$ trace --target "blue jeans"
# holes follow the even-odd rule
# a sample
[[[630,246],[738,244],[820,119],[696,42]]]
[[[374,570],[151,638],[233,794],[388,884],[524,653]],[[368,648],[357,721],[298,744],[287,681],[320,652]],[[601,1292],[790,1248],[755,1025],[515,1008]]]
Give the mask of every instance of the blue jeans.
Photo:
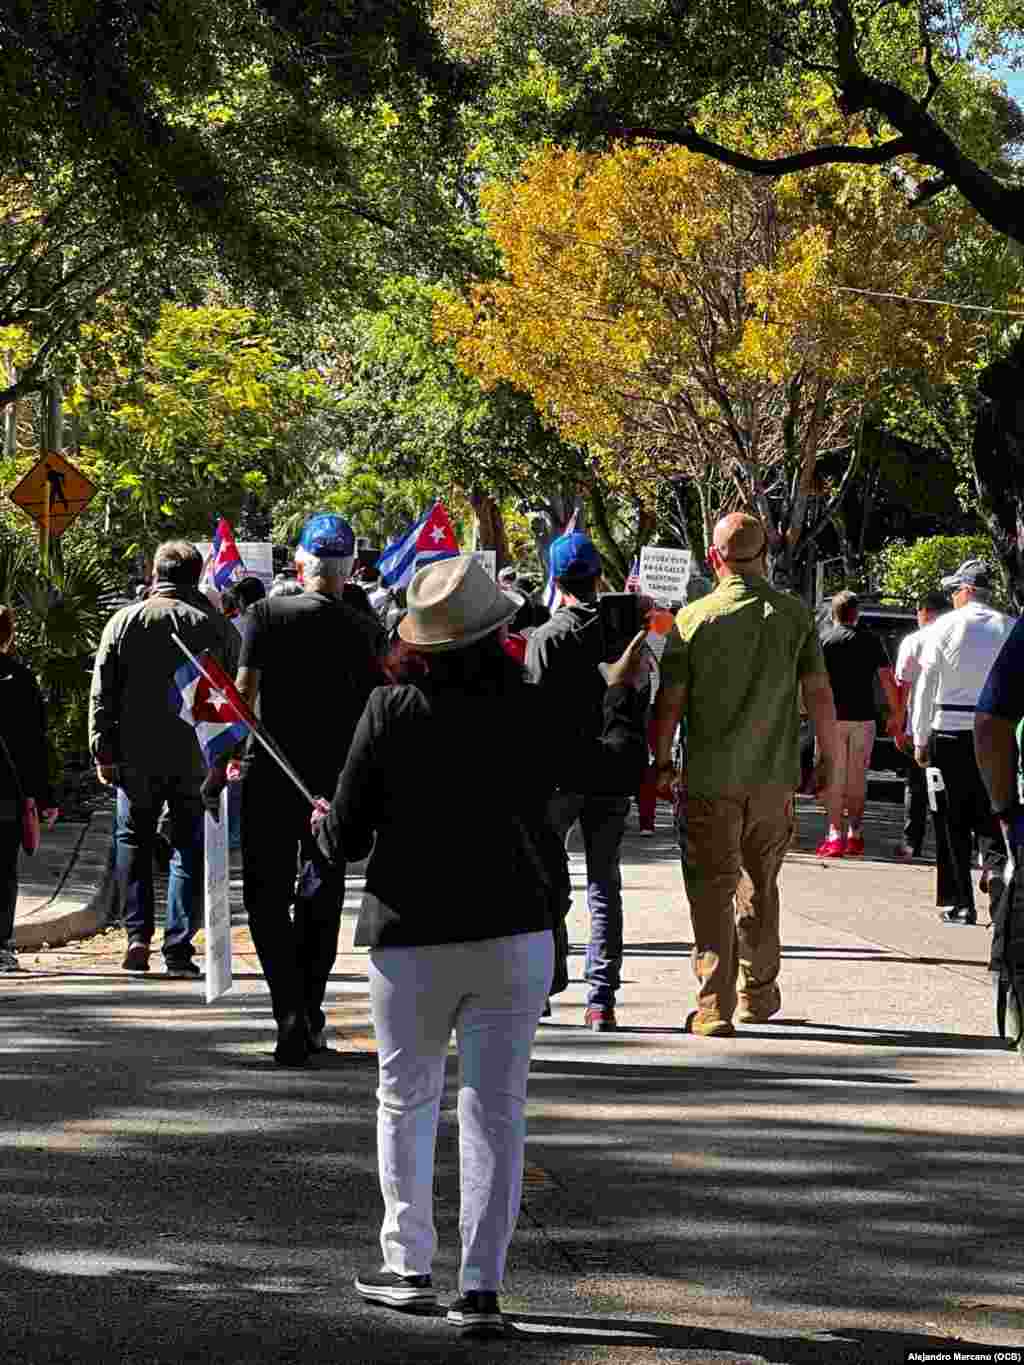
[[[190,961],[193,955],[192,939],[202,921],[203,815],[199,778],[138,774],[122,766],[117,794],[115,837],[115,865],[121,909],[130,944],[140,942],[148,944],[153,937],[155,920],[152,857],[157,823],[165,802],[170,810],[172,855],[168,885],[168,901],[162,949],[167,962]]]
[[[620,987],[623,950],[623,919],[620,850],[631,798],[586,796],[578,794],[559,793],[549,802],[549,819],[561,837],[566,837],[575,820],[579,820],[584,840],[587,874],[587,901],[591,924],[590,941],[587,948],[585,977],[589,985],[588,1005],[614,1007],[616,990]]]

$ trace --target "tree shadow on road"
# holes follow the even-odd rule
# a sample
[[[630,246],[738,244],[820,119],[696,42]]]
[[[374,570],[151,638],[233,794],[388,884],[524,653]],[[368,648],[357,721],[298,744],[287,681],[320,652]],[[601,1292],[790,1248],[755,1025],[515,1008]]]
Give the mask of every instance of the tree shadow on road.
[[[911,1353],[960,1352],[984,1352],[987,1357],[993,1348],[956,1338],[907,1332],[874,1330],[859,1325],[839,1326],[814,1334],[793,1335],[783,1332],[768,1334],[676,1324],[639,1317],[606,1318],[597,1316],[520,1313],[507,1316],[520,1341],[561,1341],[581,1347],[598,1344],[701,1352],[703,1360],[712,1352],[739,1356],[744,1361],[752,1357],[788,1365],[861,1365],[865,1362],[904,1362]]]
[[[684,1046],[671,1066],[630,1059],[648,1039],[616,1038],[617,1060],[597,1054],[598,1037],[580,1033],[567,1060],[538,1054],[531,1075],[526,1195],[509,1271],[509,1289],[524,1300],[523,1334],[482,1349],[498,1360],[529,1347],[545,1362],[630,1361],[629,1352],[685,1351],[837,1365],[859,1358],[903,1365],[906,1337],[880,1330],[879,1314],[937,1319],[937,1337],[966,1333],[961,1301],[1018,1296],[1022,1273],[1019,1093],[938,1055],[913,1074],[895,1049],[874,1057],[861,1050],[787,1056],[766,1042],[733,1061],[725,1045]],[[355,1271],[379,1264],[374,1058],[341,1052],[301,1072],[273,1068],[266,996],[238,995],[205,1007],[199,992],[80,980],[0,990],[0,1186],[5,1194],[0,1296],[6,1358],[29,1365],[279,1361],[436,1362],[480,1359],[481,1345],[459,1342],[444,1321],[400,1319],[361,1307],[350,1288]],[[456,1284],[458,1235],[457,1072],[453,1062],[447,1072],[437,1160],[438,1286],[450,1292]],[[826,1339],[807,1341],[780,1318],[780,1336],[686,1324],[687,1307],[711,1303],[722,1322],[748,1309],[752,1297],[766,1316],[797,1308],[860,1326],[844,1332],[863,1353]],[[366,996],[352,991],[331,998],[334,1020],[365,1030]],[[664,1314],[652,1343],[612,1337]],[[581,1319],[557,1311],[583,1302],[600,1310]]]

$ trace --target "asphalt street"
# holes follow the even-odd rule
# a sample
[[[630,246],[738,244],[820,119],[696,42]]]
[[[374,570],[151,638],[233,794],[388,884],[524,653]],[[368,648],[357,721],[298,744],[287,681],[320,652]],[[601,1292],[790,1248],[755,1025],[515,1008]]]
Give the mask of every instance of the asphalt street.
[[[981,1354],[1024,1350],[1024,1066],[993,1037],[987,929],[941,926],[932,907],[932,868],[888,862],[892,813],[873,807],[868,859],[825,864],[811,856],[819,817],[805,808],[801,840],[785,871],[782,1022],[740,1029],[736,1040],[695,1039],[681,1031],[692,998],[688,927],[676,854],[664,816],[654,840],[627,833],[624,861],[627,943],[618,1034],[595,1035],[583,1030],[583,865],[574,853],[573,983],[539,1031],[532,1071],[526,1189],[503,1301],[511,1331],[502,1343],[461,1342],[441,1316],[392,1314],[360,1303],[350,1285],[357,1270],[378,1264],[374,1124],[375,1059],[365,991],[365,955],[352,951],[349,913],[329,993],[335,1050],[301,1073],[274,1069],[268,997],[238,907],[236,988],[208,1007],[201,986],[160,976],[129,980],[118,968],[124,940],[113,934],[22,957],[25,972],[0,980],[0,1137],[4,1223],[0,1252],[0,1360],[148,1365],[183,1362],[436,1362],[527,1357],[542,1362],[904,1362],[908,1352]],[[436,1282],[445,1302],[457,1278],[457,1138],[453,1057],[438,1149]],[[356,908],[361,879],[352,877],[348,905]]]

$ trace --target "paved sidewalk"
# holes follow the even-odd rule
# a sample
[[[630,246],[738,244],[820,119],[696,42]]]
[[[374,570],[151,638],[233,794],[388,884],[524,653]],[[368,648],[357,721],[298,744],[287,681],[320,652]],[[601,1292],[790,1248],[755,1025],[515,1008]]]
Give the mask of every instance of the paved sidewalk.
[[[582,857],[573,853],[572,983],[539,1031],[531,1075],[525,1197],[503,1301],[516,1335],[503,1344],[461,1343],[440,1315],[417,1317],[368,1308],[350,1290],[355,1271],[376,1264],[379,1209],[374,1156],[374,1060],[362,953],[350,945],[361,879],[352,876],[329,1010],[337,1050],[303,1073],[274,1069],[268,998],[239,913],[237,979],[231,994],[207,1007],[199,985],[164,978],[128,979],[116,969],[116,934],[31,957],[28,972],[0,981],[0,1154],[6,1197],[0,1312],[12,1361],[160,1365],[197,1361],[454,1362],[691,1362],[695,1365],[903,1365],[909,1352],[983,1358],[1024,1347],[1024,1065],[993,1038],[987,928],[942,926],[932,905],[934,868],[885,861],[897,813],[873,807],[866,859],[826,863],[811,856],[822,818],[804,802],[800,841],[784,872],[784,1010],[777,1024],[740,1028],[736,1040],[695,1039],[680,1030],[692,998],[688,929],[676,851],[662,810],[654,840],[627,832],[624,859],[627,947],[617,1035],[584,1031]],[[456,1280],[458,1158],[454,1059],[443,1103],[437,1162],[438,1288],[447,1296]]]
[[[19,892],[15,916],[15,943],[19,949],[30,950],[59,945],[96,933],[108,920],[112,887],[110,872],[113,807],[97,809],[87,822],[59,820],[53,831],[43,832],[39,850],[30,857],[22,853],[19,860]]]

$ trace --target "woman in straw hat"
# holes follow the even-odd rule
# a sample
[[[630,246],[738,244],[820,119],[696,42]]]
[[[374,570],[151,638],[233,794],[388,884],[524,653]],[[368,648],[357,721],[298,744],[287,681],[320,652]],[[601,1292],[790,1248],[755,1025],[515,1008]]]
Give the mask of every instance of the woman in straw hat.
[[[647,758],[644,732],[646,673],[641,632],[609,670],[603,738],[569,747],[520,667],[502,649],[502,632],[521,604],[502,592],[473,557],[459,555],[419,570],[409,586],[397,686],[378,688],[368,700],[332,803],[320,802],[312,820],[326,857],[355,861],[371,852],[355,943],[370,946],[370,996],[379,1053],[378,1160],[385,1211],[381,1234],[383,1269],[358,1275],[355,1288],[366,1300],[411,1310],[436,1304],[430,1269],[437,1244],[432,1211],[435,1145],[450,1033],[455,1028],[460,1059],[459,1098],[462,1257],[459,1296],[447,1319],[474,1335],[502,1330],[498,1295],[520,1201],[525,1135],[524,1113],[531,1044],[552,979],[554,914],[561,912],[564,851],[546,819],[546,804],[557,786],[619,794],[635,790]]]

